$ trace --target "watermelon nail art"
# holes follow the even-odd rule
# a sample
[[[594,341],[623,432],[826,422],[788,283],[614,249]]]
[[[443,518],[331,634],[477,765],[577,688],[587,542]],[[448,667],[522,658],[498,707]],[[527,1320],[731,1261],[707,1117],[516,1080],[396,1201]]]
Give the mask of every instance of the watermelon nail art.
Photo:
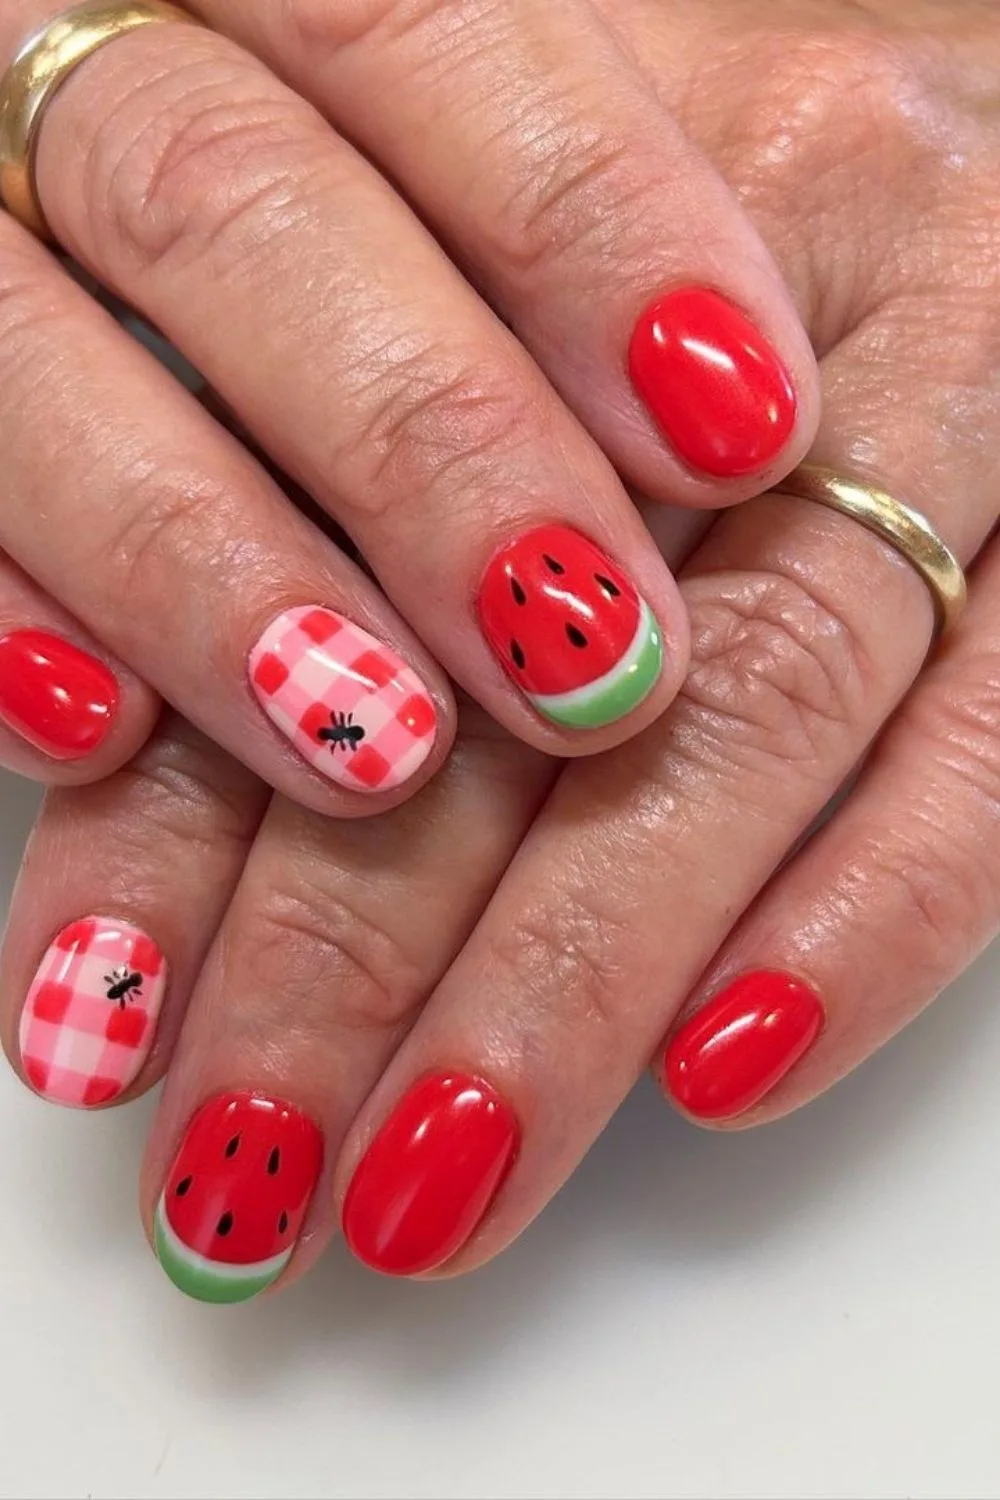
[[[550,524],[524,534],[492,557],[481,584],[477,607],[483,632],[502,665],[536,710],[552,722],[570,728],[593,729],[612,723],[632,712],[653,690],[663,668],[663,634],[654,615],[625,574],[592,542],[572,528]]]
[[[308,1117],[287,1103],[252,1092],[234,1092],[211,1099],[193,1116],[156,1208],[154,1228],[157,1255],[167,1275],[179,1289],[198,1300],[215,1303],[239,1302],[257,1295],[276,1280],[292,1257],[322,1166],[323,1149],[320,1131]]]

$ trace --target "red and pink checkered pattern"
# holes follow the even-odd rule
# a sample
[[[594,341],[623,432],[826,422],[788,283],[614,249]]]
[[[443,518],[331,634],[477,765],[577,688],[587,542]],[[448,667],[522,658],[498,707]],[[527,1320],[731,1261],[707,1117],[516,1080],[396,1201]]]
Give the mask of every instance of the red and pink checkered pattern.
[[[20,1023],[20,1052],[25,1073],[34,1090],[51,1101],[75,1107],[91,1107],[112,1101],[135,1079],[150,1051],[166,984],[166,964],[162,952],[150,938],[130,924],[102,917],[91,917],[72,923],[57,935],[44,956],[27,995]]]
[[[433,748],[437,723],[435,706],[418,675],[391,650],[356,625],[327,609],[304,607],[283,613],[268,627],[250,656],[250,673],[255,692],[269,717],[309,763],[336,783],[356,791],[371,792],[392,790],[415,774]]]

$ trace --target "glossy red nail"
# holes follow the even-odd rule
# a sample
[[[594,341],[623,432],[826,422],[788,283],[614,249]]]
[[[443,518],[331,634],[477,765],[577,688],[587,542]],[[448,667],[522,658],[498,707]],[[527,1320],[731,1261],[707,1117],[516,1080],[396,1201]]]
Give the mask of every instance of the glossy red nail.
[[[31,745],[57,761],[73,761],[92,753],[103,743],[111,729],[120,695],[115,677],[105,665],[66,640],[33,628],[12,632],[0,638],[0,720]]]
[[[487,1082],[470,1076],[451,1074],[427,1077],[405,1095],[373,1141],[354,1174],[344,1203],[343,1226],[347,1243],[355,1255],[374,1269],[393,1275],[413,1275],[436,1268],[451,1259],[468,1240],[484,1216],[513,1165],[519,1145],[519,1128],[512,1110]]]
[[[671,292],[654,302],[640,317],[629,347],[629,371],[635,389],[678,455],[693,469],[724,479],[759,472],[772,462],[787,444],[795,425],[797,400],[789,375],[771,344],[738,307],[708,288],[690,287]]]
[[[617,721],[633,711],[655,687],[663,666],[663,638],[658,622],[625,573],[594,543],[570,527],[552,523],[523,533],[494,554],[482,578],[477,603],[482,632],[498,660],[538,713],[564,728],[593,729]]]
[[[323,1149],[321,1132],[309,1117],[286,1102],[246,1090],[211,1098],[192,1118],[161,1193],[154,1220],[156,1250],[163,1269],[178,1288],[198,1300],[219,1303],[242,1302],[264,1290],[280,1276],[292,1256],[322,1167]]]
[[[824,1024],[823,1002],[807,984],[789,974],[772,971],[756,971],[742,975],[715,996],[680,1028],[667,1048],[663,1076],[668,1091],[683,1109],[695,1117],[715,1120],[735,1117],[747,1111],[767,1095],[814,1043]]]

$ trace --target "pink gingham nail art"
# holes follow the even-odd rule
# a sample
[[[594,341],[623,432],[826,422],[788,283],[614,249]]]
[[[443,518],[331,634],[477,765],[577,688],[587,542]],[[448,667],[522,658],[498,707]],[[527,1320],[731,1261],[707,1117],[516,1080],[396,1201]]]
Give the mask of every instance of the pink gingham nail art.
[[[391,790],[413,776],[431,752],[438,722],[435,706],[419,677],[391,649],[337,613],[320,607],[303,607],[288,611],[272,622],[250,654],[250,675],[254,690],[266,713],[308,762],[333,781],[354,791],[371,792]]]
[[[166,983],[166,961],[157,944],[137,927],[111,918],[89,917],[70,924],[55,937],[41,962],[27,996],[21,1018],[19,1038],[22,1066],[34,1090],[53,1103],[85,1108],[110,1103],[136,1078],[151,1048]]]

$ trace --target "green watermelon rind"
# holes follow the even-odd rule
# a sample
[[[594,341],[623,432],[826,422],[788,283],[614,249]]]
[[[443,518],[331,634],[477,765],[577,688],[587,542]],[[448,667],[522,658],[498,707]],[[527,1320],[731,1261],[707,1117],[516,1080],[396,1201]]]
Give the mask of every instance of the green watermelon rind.
[[[165,1273],[177,1288],[196,1300],[217,1304],[242,1302],[256,1296],[276,1280],[290,1260],[294,1246],[276,1256],[247,1265],[236,1265],[214,1261],[192,1250],[183,1244],[169,1223],[164,1199],[161,1195],[154,1218],[154,1234],[156,1253]]]
[[[568,727],[594,729],[615,722],[634,710],[650,693],[661,675],[663,660],[662,632],[654,615],[645,601],[641,601],[639,621],[633,640],[617,664],[593,682],[561,694],[531,695],[529,700],[537,711],[553,722]]]

